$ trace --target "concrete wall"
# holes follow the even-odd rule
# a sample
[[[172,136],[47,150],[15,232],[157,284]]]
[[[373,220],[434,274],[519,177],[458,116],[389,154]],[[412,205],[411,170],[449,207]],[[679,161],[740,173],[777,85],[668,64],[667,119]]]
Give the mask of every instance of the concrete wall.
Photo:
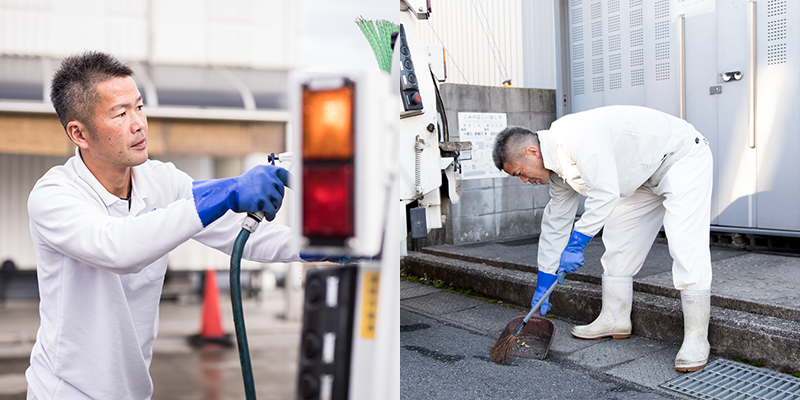
[[[519,178],[506,177],[489,179],[461,180],[463,195],[459,204],[450,204],[443,211],[447,214],[444,226],[444,243],[455,244],[491,240],[539,233],[543,209],[549,200],[548,186],[525,184]],[[534,130],[547,129],[555,119],[555,90],[479,86],[455,84],[443,84],[440,89],[446,110],[451,141],[458,141],[458,112],[506,112],[508,125],[522,126]]]

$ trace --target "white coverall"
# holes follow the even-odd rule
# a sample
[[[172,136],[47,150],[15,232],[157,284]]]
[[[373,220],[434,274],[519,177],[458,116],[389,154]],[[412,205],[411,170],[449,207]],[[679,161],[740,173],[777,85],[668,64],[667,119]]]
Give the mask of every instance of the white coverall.
[[[62,399],[150,399],[154,388],[148,371],[152,358],[152,349],[158,328],[158,308],[169,252],[191,238],[230,254],[244,216],[231,211],[204,229],[194,205],[191,178],[170,163],[148,161],[132,169],[132,189],[130,203],[107,192],[85,165],[77,153],[62,166],[54,167],[37,182],[29,197],[30,229],[38,259],[37,269],[40,295],[40,325],[26,374],[30,389],[39,400]],[[257,261],[300,261],[298,254],[290,252],[288,227],[262,222],[245,247],[244,258]]]
[[[655,110],[634,106],[609,106],[564,116],[553,123],[549,131],[538,131],[544,167],[559,175],[550,179],[550,200],[544,211],[538,256],[538,268],[544,272],[554,274],[558,269],[561,253],[567,244],[579,202],[579,194],[586,196],[585,211],[573,229],[593,237],[604,227],[603,240],[606,251],[601,261],[606,277],[632,277],[639,271],[662,224],[665,229],[673,262],[673,281],[677,289],[703,290],[710,289],[712,276],[709,246],[709,230],[712,181],[712,157],[706,139],[685,121]]]

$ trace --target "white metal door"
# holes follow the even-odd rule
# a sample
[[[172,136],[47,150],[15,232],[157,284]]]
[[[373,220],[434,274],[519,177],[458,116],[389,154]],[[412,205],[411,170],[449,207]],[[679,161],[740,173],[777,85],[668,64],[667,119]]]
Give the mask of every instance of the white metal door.
[[[716,7],[685,17],[686,69],[686,119],[710,140],[714,157],[714,182],[712,206],[712,225],[752,228],[756,227],[757,216],[755,211],[756,175],[756,152],[748,146],[749,128],[749,84],[753,76],[748,66],[748,14],[746,1],[717,2]],[[741,79],[722,80],[723,73],[741,72]]]
[[[800,85],[792,58],[800,54],[800,33],[790,27],[800,26],[800,4],[785,0],[768,0],[754,1],[741,0],[737,1],[717,1],[710,10],[686,17],[687,120],[710,139],[715,158],[715,179],[712,225],[775,231],[800,231],[800,187],[796,173],[800,167],[800,138],[797,134],[800,115],[793,106],[799,103],[796,90]],[[739,81],[734,77],[737,71],[742,73]],[[751,39],[756,47],[751,49]]]
[[[754,137],[757,162],[757,228],[800,231],[800,150],[800,95],[798,91],[800,84],[800,2],[792,0],[761,0],[756,3],[757,7],[756,20],[757,52],[756,116]]]

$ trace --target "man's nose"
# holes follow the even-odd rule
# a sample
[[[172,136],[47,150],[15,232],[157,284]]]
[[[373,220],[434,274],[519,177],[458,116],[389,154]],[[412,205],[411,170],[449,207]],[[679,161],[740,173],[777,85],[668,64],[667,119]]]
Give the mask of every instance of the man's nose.
[[[520,179],[525,183],[529,183],[530,181],[531,180],[525,177],[521,176],[520,175]]]
[[[132,132],[137,132],[141,130],[143,130],[146,125],[146,117],[144,114],[140,114],[135,112],[131,114],[133,114],[132,127]]]

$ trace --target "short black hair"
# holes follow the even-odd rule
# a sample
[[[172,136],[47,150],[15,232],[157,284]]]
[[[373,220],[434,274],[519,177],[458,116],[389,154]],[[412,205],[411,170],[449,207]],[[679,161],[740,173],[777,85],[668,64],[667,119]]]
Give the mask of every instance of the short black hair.
[[[77,120],[88,126],[90,130],[94,130],[94,110],[101,99],[96,89],[96,85],[112,78],[133,76],[133,70],[123,62],[108,54],[97,51],[88,51],[64,58],[52,79],[50,97],[54,108],[62,125],[66,129],[68,123],[73,120]]]
[[[497,134],[494,144],[493,151],[493,160],[497,168],[502,171],[504,163],[511,163],[516,162],[520,154],[521,146],[526,147],[532,145],[539,146],[538,134],[526,128],[514,126],[510,126]]]

